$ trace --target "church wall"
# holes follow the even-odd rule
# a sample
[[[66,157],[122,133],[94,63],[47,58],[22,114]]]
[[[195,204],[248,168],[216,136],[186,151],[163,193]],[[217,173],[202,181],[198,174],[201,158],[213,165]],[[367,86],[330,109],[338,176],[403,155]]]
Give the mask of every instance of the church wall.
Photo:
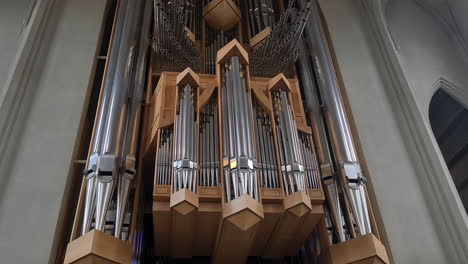
[[[28,16],[29,8],[34,0],[5,0],[0,2],[0,94],[1,94],[17,51],[22,30],[22,25]]]
[[[105,0],[66,0],[58,1],[52,14],[54,23],[47,26],[47,37],[39,51],[41,60],[35,65],[21,111],[25,113],[16,122],[15,133],[12,137],[13,142],[8,164],[1,168],[0,185],[0,254],[2,263],[48,263],[60,210],[75,142],[83,110],[93,63],[105,7]]]

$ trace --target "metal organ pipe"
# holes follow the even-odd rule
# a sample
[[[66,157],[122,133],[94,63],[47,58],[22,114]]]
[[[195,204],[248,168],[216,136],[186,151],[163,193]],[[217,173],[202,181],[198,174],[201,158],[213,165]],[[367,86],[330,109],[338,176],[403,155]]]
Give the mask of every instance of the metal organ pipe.
[[[141,103],[144,86],[146,53],[148,43],[146,39],[149,28],[148,20],[150,15],[148,11],[151,1],[143,0],[136,0],[131,4],[123,0],[119,2],[115,31],[110,52],[105,83],[100,99],[91,147],[91,153],[85,173],[87,186],[82,230],[83,234],[89,231],[94,217],[95,229],[105,232],[106,219],[115,215],[114,228],[114,236],[121,238],[121,229],[128,199],[131,182],[135,174],[135,159],[141,109]],[[110,203],[115,203],[117,212],[107,215]],[[117,193],[117,201],[113,201],[114,191],[117,184],[119,185]]]
[[[196,106],[197,98],[197,87],[193,87],[189,84],[182,87],[178,87],[178,108],[175,123],[175,138],[173,172],[173,192],[176,192],[182,189],[188,189],[193,192],[196,192],[197,178],[197,159],[196,150],[198,149],[197,142],[197,125],[198,127]]]
[[[142,28],[139,35],[136,64],[128,105],[129,112],[127,117],[123,140],[123,147],[121,153],[121,167],[124,169],[120,171],[117,188],[116,217],[115,224],[114,237],[120,238],[122,231],[121,231],[129,197],[131,184],[136,174],[136,161],[141,115],[144,91],[146,83],[146,76],[148,48],[150,44],[149,33],[151,18],[151,1],[144,0],[144,9],[142,19],[138,28]]]
[[[301,53],[297,61],[298,69],[300,73],[304,90],[305,101],[307,109],[311,112],[315,125],[317,126],[318,138],[321,144],[323,153],[323,162],[329,164],[333,174],[332,158],[329,150],[327,137],[324,122],[320,108],[320,104],[314,81],[313,70],[309,62],[304,43],[304,41],[300,41],[299,46]],[[336,235],[338,242],[342,242],[345,241],[345,233],[343,227],[343,222],[341,217],[342,213],[339,198],[338,188],[335,175],[323,175],[322,182],[323,182],[325,194],[330,207],[329,212],[333,222]]]
[[[318,6],[315,0],[310,1],[302,0],[298,0],[299,6],[307,6],[310,2],[311,20],[305,27],[308,43],[310,44],[312,56],[320,92],[322,96],[326,110],[330,114],[331,125],[336,133],[338,149],[337,153],[340,157],[342,164],[340,164],[341,168],[346,176],[345,185],[343,189],[346,199],[349,203],[354,221],[355,220],[360,236],[371,232],[370,220],[369,219],[365,189],[365,179],[363,178],[351,132],[344,107],[335,72],[331,55],[328,49],[328,45],[321,19]]]
[[[88,158],[86,171],[84,173],[86,177],[86,191],[83,217],[82,234],[84,234],[90,230],[96,207],[96,201],[97,177],[99,156],[101,155],[103,132],[106,120],[110,95],[112,90],[115,73],[116,63],[118,58],[123,26],[126,14],[127,0],[121,0],[119,3],[114,35],[112,42],[112,48],[108,57],[109,62],[104,87],[101,93],[100,98],[99,107],[97,111],[96,119],[94,127],[93,137],[91,141],[91,153],[89,158]]]
[[[281,158],[281,166],[286,196],[299,191],[306,192],[306,184],[304,172],[304,161],[299,139],[298,133],[293,116],[288,92],[282,90],[272,92],[272,98],[275,115],[275,119]]]
[[[223,139],[224,144],[223,147],[224,154],[223,167],[225,180],[226,198],[227,202],[240,196],[246,194],[257,200],[259,199],[258,194],[258,185],[256,173],[257,164],[254,150],[252,116],[252,111],[250,101],[250,95],[247,89],[245,76],[246,72],[240,63],[238,57],[234,56],[228,63],[222,67],[223,85],[222,91]]]

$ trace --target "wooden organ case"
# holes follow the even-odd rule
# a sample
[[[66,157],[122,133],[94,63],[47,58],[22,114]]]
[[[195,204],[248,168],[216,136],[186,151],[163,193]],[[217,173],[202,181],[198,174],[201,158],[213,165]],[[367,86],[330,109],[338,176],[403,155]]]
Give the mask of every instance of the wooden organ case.
[[[80,238],[79,229],[86,217],[87,177],[83,181],[71,239],[65,257],[65,263],[130,263],[132,254],[140,254],[142,249],[141,234],[144,230],[141,225],[144,204],[142,192],[145,187],[152,190],[152,224],[151,233],[154,257],[168,260],[207,257],[214,263],[245,263],[250,256],[265,259],[280,259],[286,256],[296,256],[305,243],[314,249],[314,257],[302,263],[389,263],[386,249],[380,241],[379,232],[370,204],[364,199],[368,206],[370,231],[361,236],[355,234],[363,232],[353,211],[343,204],[338,209],[328,205],[333,194],[327,182],[330,178],[349,176],[333,169],[332,161],[323,159],[323,145],[317,124],[319,122],[304,105],[302,73],[298,74],[294,66],[299,50],[284,44],[281,27],[290,20],[297,28],[283,35],[299,39],[310,12],[309,4],[291,15],[291,0],[287,7],[284,1],[270,1],[270,8],[257,7],[258,15],[252,13],[258,0],[250,1],[216,0],[199,2],[195,8],[192,0],[186,3],[194,9],[181,29],[166,26],[171,17],[161,17],[162,11],[175,15],[166,10],[172,7],[160,0],[154,0],[154,13],[153,44],[149,54],[141,129],[139,136],[136,181],[132,184],[131,229],[127,239],[113,237],[104,231],[86,230]],[[342,234],[332,235],[333,209],[341,213],[338,217],[352,227]],[[175,35],[186,36],[180,44],[170,47]],[[337,144],[336,132],[330,129],[330,145]],[[336,196],[351,203],[345,191],[339,191]],[[154,179],[153,186],[143,186],[144,179]],[[331,123],[330,115],[323,110],[324,119]],[[281,60],[264,54],[283,55]],[[272,15],[273,7],[284,15]],[[86,165],[92,162],[91,148]],[[174,52],[183,54],[178,58],[170,52]],[[310,245],[309,241],[312,236],[315,242]],[[268,12],[272,17],[262,16]]]

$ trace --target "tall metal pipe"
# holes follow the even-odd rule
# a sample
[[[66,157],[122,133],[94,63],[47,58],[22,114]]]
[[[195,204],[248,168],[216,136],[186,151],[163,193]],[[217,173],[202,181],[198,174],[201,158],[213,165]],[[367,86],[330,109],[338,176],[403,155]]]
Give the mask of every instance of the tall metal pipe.
[[[178,87],[178,98],[175,131],[176,139],[174,148],[175,150],[173,168],[174,188],[174,192],[178,191],[185,188],[195,192],[196,190],[196,173],[198,165],[197,162],[196,149],[198,149],[196,137],[197,137],[197,121],[196,117],[197,87],[193,87],[189,84],[187,84],[182,87]]]
[[[95,228],[102,231],[105,224],[105,216],[117,182],[116,178],[120,167],[119,159],[126,117],[128,110],[127,100],[133,76],[136,57],[137,32],[137,28],[142,9],[141,0],[135,0],[132,4],[127,6],[127,14],[122,32],[122,37],[112,90],[110,97],[108,108],[109,108],[106,120],[102,145],[102,153],[98,167],[100,171],[98,174],[98,185],[96,203]]]
[[[116,212],[114,236],[120,239],[121,235],[121,231],[130,191],[131,183],[136,175],[137,151],[141,114],[146,77],[148,48],[150,43],[149,32],[151,20],[151,12],[152,0],[143,0],[143,15],[138,26],[141,30],[138,38],[137,51],[136,67],[129,98],[129,114],[127,115],[126,128],[124,132],[123,143],[120,159],[122,169],[118,178],[117,193]]]
[[[100,96],[99,106],[97,112],[94,127],[93,137],[91,141],[91,153],[88,161],[88,165],[85,172],[86,178],[86,191],[83,217],[82,234],[88,232],[91,226],[95,211],[96,205],[95,196],[96,198],[97,178],[99,158],[101,154],[101,146],[107,115],[110,97],[112,90],[116,67],[119,54],[119,49],[121,42],[123,25],[127,14],[127,0],[121,0],[117,10],[117,16],[114,33],[112,41],[112,45],[108,59],[108,66],[106,74],[106,78],[103,89]]]
[[[305,27],[307,39],[310,46],[319,87],[326,109],[330,116],[331,121],[331,125],[337,136],[336,137],[338,148],[337,154],[340,155],[341,168],[346,176],[346,182],[343,190],[349,203],[353,217],[357,225],[360,234],[363,235],[371,232],[370,222],[368,213],[367,202],[365,191],[365,181],[362,175],[353,140],[337,79],[336,78],[335,71],[327,40],[325,34],[316,0],[298,0],[299,7],[303,7],[310,3],[310,20]]]

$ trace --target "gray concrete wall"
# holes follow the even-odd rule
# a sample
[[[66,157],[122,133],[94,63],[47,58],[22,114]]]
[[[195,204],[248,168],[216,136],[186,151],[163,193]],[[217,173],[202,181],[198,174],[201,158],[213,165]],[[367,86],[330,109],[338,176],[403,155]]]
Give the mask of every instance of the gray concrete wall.
[[[29,10],[32,4],[33,0],[2,0],[0,3],[0,94],[1,94],[9,72],[18,48],[19,42],[21,35],[22,22],[27,18]]]
[[[416,172],[417,166],[412,163],[411,155],[394,112],[396,105],[389,95],[389,88],[386,81],[386,73],[380,70],[382,64],[372,46],[374,41],[363,15],[359,1],[337,0],[321,0],[320,2],[328,25],[349,100],[366,160],[377,198],[395,263],[432,263],[437,264],[449,262],[435,227]],[[409,70],[413,92],[420,108],[427,115],[428,102],[434,91],[431,85],[442,75],[463,83],[461,72],[467,69],[457,57],[456,50],[445,32],[435,20],[407,0],[394,1],[390,9],[389,17],[393,22],[395,34],[405,62],[405,68]]]
[[[83,109],[101,25],[105,7],[105,0],[62,0],[56,5],[57,18],[48,28],[50,35],[44,42],[39,52],[44,59],[35,68],[35,78],[29,85],[28,90],[32,91],[26,99],[26,103],[23,107],[26,112],[25,118],[17,121],[18,141],[7,168],[2,173],[0,180],[3,192],[0,198],[0,254],[2,263],[48,263],[49,257],[74,145]],[[1,2],[0,14],[4,14],[4,10]]]

